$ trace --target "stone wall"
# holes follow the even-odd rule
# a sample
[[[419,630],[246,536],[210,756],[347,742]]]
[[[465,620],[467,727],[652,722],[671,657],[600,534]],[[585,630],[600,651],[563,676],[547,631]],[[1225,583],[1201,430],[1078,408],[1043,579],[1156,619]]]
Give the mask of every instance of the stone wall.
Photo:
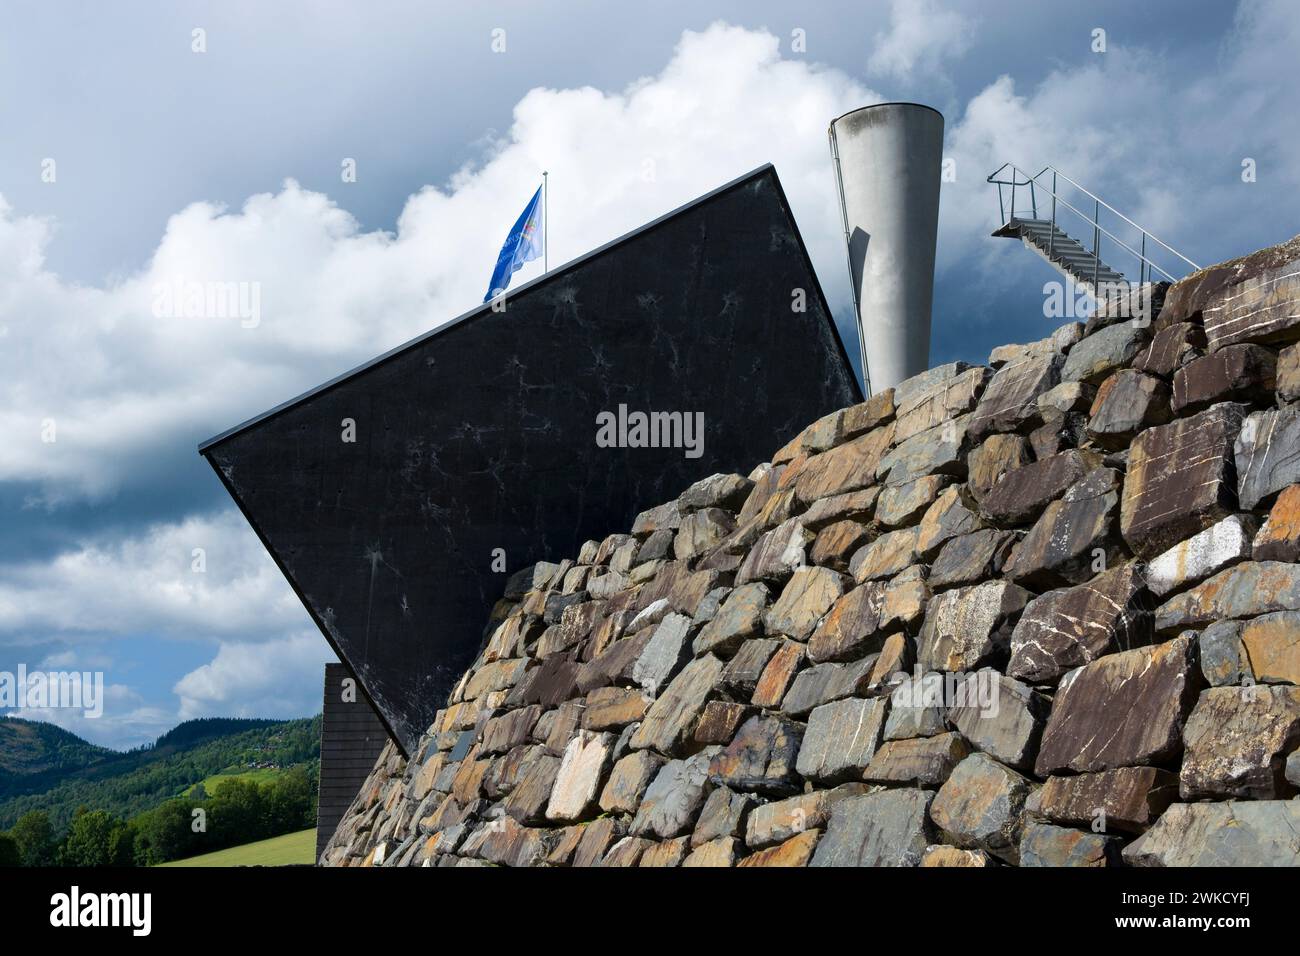
[[[986,367],[945,364],[809,426],[749,475],[714,475],[637,518],[630,532],[587,543],[573,560],[535,566],[513,578],[490,639],[407,764],[390,746],[328,846],[321,862],[339,865],[1300,865],[1300,402],[1300,306],[1300,243],[1296,241],[1200,272],[1169,288],[1158,315],[1135,321],[1111,310],[1031,344],[995,349]]]

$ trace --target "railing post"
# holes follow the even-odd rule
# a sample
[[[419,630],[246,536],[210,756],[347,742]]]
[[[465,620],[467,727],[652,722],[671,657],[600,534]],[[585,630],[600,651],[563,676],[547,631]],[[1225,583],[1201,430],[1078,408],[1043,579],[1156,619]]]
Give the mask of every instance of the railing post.
[[[1094,245],[1093,249],[1094,263],[1093,287],[1094,299],[1097,295],[1100,259],[1099,249],[1100,239],[1099,212],[1099,201],[1094,201]]]
[[[1054,254],[1054,236],[1056,229],[1056,196],[1057,188],[1056,173],[1054,169],[1053,174],[1051,228],[1049,234],[1049,244],[1048,257],[1050,262]]]

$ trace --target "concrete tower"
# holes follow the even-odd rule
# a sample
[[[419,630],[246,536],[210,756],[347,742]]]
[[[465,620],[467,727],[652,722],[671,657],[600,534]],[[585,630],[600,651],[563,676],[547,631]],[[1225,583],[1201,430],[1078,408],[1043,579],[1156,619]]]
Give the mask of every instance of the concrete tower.
[[[943,116],[931,107],[908,103],[885,103],[866,107],[845,114],[830,124],[829,137],[841,205],[867,391],[880,391],[928,368],[932,301],[944,124]]]

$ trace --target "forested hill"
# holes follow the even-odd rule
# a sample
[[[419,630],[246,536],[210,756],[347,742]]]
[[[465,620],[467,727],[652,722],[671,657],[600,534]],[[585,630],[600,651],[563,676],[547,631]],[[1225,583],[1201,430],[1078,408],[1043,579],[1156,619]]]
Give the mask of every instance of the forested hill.
[[[116,755],[113,751],[92,744],[53,724],[16,718],[0,719],[0,795],[15,780],[53,772],[62,773],[83,768]]]
[[[186,721],[161,736],[151,745],[122,753],[102,749],[52,725],[13,718],[0,719],[0,828],[10,827],[25,811],[44,810],[56,828],[64,827],[79,806],[104,810],[125,819],[188,791],[193,786],[214,775],[256,768],[286,768],[307,764],[314,772],[319,756],[320,717],[284,721],[214,718]]]

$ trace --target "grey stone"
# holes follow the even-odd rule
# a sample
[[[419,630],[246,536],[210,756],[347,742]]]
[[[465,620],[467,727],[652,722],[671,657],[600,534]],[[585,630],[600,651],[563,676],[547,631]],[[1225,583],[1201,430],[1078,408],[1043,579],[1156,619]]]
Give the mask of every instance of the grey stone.
[[[630,745],[635,749],[652,748],[666,754],[674,754],[685,743],[709,697],[717,689],[724,663],[712,655],[705,655],[689,663],[656,700],[633,736]]]
[[[1111,326],[1086,337],[1071,348],[1061,372],[1061,380],[1066,381],[1081,381],[1096,385],[1117,369],[1128,366],[1144,348],[1150,337],[1150,328],[1129,320]]]
[[[1019,849],[1019,865],[1025,867],[1099,867],[1119,864],[1123,841],[1116,836],[1064,828],[1047,824],[1030,823],[1025,828]]]
[[[1290,795],[1290,787],[1284,776],[1286,758],[1300,743],[1300,686],[1214,687],[1203,691],[1186,724],[1183,735],[1185,749],[1180,776],[1180,796],[1185,800],[1226,797],[1272,799]]]
[[[1255,412],[1244,419],[1234,445],[1238,495],[1241,507],[1254,510],[1261,502],[1290,485],[1300,482],[1300,405]]]
[[[866,689],[874,661],[873,656],[849,663],[823,663],[800,671],[784,697],[781,708],[785,713],[793,717],[799,717],[810,712],[822,704],[858,694]]]
[[[810,714],[796,764],[797,773],[806,778],[834,782],[848,779],[867,766],[878,744],[887,708],[887,698],[867,699],[849,698],[817,707]]]
[[[1043,697],[1027,685],[989,669],[967,677],[966,693],[948,709],[948,720],[973,746],[1010,767],[1027,771],[1032,769],[1048,707]],[[994,692],[992,701],[986,702],[971,684],[972,678],[977,679],[976,686],[988,687]]]
[[[710,747],[687,759],[669,761],[659,771],[645,792],[631,827],[631,835],[642,836],[652,834],[662,839],[671,839],[689,831],[709,789],[708,765],[720,748]]]
[[[1022,588],[1005,581],[989,581],[974,586],[947,591],[932,598],[927,607],[925,621],[918,639],[918,664],[923,670],[950,671],[971,671],[1006,651],[1011,631],[1011,619],[1024,607],[1031,595]]]
[[[680,667],[689,656],[689,642],[694,623],[690,617],[670,612],[661,620],[632,669],[632,679],[651,695],[656,695],[677,673]]]
[[[1032,789],[1031,781],[984,754],[976,753],[963,760],[939,790],[930,809],[931,818],[945,836],[946,841],[960,847],[981,849],[1010,863],[1018,862],[1020,839],[1024,822],[1023,816],[1024,804]]]
[[[810,866],[918,866],[932,833],[926,814],[934,795],[925,791],[901,789],[847,797],[834,804],[826,831],[819,842]]]
[[[752,810],[759,804],[759,798],[752,794],[736,792],[726,787],[718,787],[710,792],[700,812],[690,839],[690,845],[692,849],[709,842],[726,837],[740,837],[745,831],[746,823]]]
[[[1123,860],[1131,866],[1214,867],[1300,866],[1300,800],[1172,804],[1152,828],[1122,851]]]
[[[693,649],[696,655],[712,652],[725,656],[732,655],[748,638],[763,635],[763,615],[770,598],[768,588],[761,583],[753,582],[736,588],[730,593],[713,618],[703,626],[694,640]]]

